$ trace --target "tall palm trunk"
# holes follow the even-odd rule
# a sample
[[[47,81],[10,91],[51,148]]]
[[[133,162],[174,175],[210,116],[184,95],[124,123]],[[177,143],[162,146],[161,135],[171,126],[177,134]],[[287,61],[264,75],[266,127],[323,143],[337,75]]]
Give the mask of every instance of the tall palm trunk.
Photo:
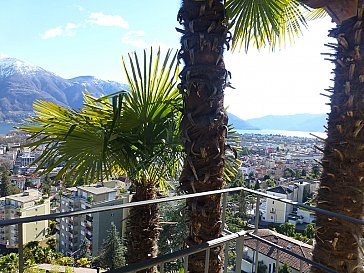
[[[322,180],[318,196],[318,207],[359,219],[363,217],[364,203],[364,49],[364,38],[362,17],[363,9],[359,8],[357,17],[344,21],[338,28],[331,31],[331,36],[336,37],[338,41],[338,45],[336,54],[335,83],[331,100],[331,110],[328,121],[328,135],[324,151]],[[359,265],[361,258],[359,241],[363,234],[363,229],[361,225],[351,223],[332,217],[319,214],[317,218],[317,227],[316,244],[314,250],[314,260],[334,269],[340,272],[362,272],[363,268]],[[314,272],[322,272],[318,270]]]
[[[184,30],[178,30],[182,32],[180,58],[184,60],[185,66],[180,75],[181,81],[179,87],[184,99],[183,119],[181,123],[181,133],[183,138],[186,154],[183,170],[180,179],[180,188],[183,192],[190,193],[221,189],[223,185],[225,142],[225,136],[227,132],[227,115],[224,109],[224,89],[226,85],[227,72],[222,58],[226,39],[227,31],[223,1],[215,0],[200,1],[184,0],[178,15],[179,22],[184,26]],[[189,226],[189,237],[185,240],[188,245],[195,245],[221,236],[221,195],[203,197],[187,200],[187,206]],[[223,260],[223,246],[211,250],[208,273],[222,272]],[[205,262],[205,253],[200,253],[189,257],[189,272],[193,273],[204,272]]]
[[[139,262],[156,257],[158,253],[158,245],[157,245],[160,233],[159,216],[159,209],[158,204],[153,204],[151,205],[139,206],[130,208],[129,219],[127,226],[126,236],[127,240],[127,249],[126,262],[129,264]],[[156,186],[152,183],[148,183],[144,186],[139,183],[135,183],[136,191],[132,198],[132,202],[156,199]],[[152,273],[157,272],[156,266],[145,270],[139,271],[137,273]]]

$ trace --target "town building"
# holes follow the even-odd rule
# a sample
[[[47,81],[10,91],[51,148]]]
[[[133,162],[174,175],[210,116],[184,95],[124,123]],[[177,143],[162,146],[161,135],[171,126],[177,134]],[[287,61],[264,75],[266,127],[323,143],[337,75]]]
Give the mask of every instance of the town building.
[[[50,202],[48,198],[44,199],[39,191],[34,189],[24,191],[23,193],[8,196],[0,198],[0,219],[3,220],[26,217],[50,214]],[[37,241],[44,240],[47,233],[48,225],[48,221],[37,221],[23,224],[23,244],[36,240]],[[0,227],[0,245],[4,245],[9,248],[14,248],[18,247],[18,226],[16,225]]]
[[[298,272],[306,273],[310,272],[310,265],[297,258],[282,251],[278,252],[276,248],[265,243],[256,240],[256,239],[248,237],[244,241],[243,257],[241,269],[243,273],[251,273],[255,272],[255,261],[263,262],[267,269],[266,273],[273,273],[278,272],[278,268],[285,264],[287,264],[291,269],[293,273],[300,273]],[[312,259],[312,246],[268,229],[260,229],[256,235],[270,242],[278,245],[308,259]]]
[[[267,222],[278,223],[286,223],[288,216],[293,210],[293,206],[289,204],[279,201],[268,198],[266,202],[266,209],[262,216],[262,220]],[[278,186],[273,188],[267,189],[266,193],[286,200],[293,200],[294,192],[290,188],[282,186]]]
[[[125,219],[127,215],[127,209],[121,209],[110,211],[98,212],[91,214],[82,215],[75,217],[65,217],[57,219],[59,232],[56,237],[58,245],[58,250],[65,255],[74,257],[78,257],[82,246],[86,239],[89,243],[92,256],[97,256],[102,246],[103,240],[107,237],[107,233],[113,223],[121,234],[125,231]],[[57,200],[59,209],[58,212],[81,210],[106,206],[111,206],[129,202],[129,194],[119,196],[119,188],[110,188],[102,186],[80,186],[68,188],[62,194],[58,194]]]

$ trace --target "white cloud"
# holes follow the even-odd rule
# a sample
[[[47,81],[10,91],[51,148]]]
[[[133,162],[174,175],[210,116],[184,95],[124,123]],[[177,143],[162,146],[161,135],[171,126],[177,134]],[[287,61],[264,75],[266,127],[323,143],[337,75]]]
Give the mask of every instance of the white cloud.
[[[85,21],[88,23],[92,23],[101,26],[114,26],[119,27],[124,29],[128,29],[130,27],[129,26],[128,22],[118,15],[109,15],[105,14],[102,12],[95,12],[91,13],[88,20]]]
[[[60,26],[50,29],[46,30],[41,36],[44,40],[61,36],[65,37],[66,36],[73,36],[75,35],[75,31],[73,31],[81,26],[79,24],[69,23],[68,23],[64,26]]]
[[[81,26],[73,23],[67,23],[65,27],[66,30],[71,30],[76,29],[80,27]]]
[[[61,36],[64,32],[63,28],[60,26],[50,29],[47,30],[41,35],[42,39],[46,40],[47,39],[53,38],[59,36]]]
[[[148,44],[141,38],[146,34],[142,31],[128,31],[122,38],[122,43],[124,44],[133,46],[139,48],[144,48],[148,47]]]
[[[150,43],[145,41],[143,38],[145,35],[144,31],[128,31],[122,38],[122,43],[128,45],[138,48],[151,48],[149,47],[157,48],[161,48],[161,50],[166,51],[169,47],[166,45],[162,43],[158,42],[152,42]]]
[[[84,10],[85,9],[81,6],[78,5],[76,6],[80,12],[83,12]]]

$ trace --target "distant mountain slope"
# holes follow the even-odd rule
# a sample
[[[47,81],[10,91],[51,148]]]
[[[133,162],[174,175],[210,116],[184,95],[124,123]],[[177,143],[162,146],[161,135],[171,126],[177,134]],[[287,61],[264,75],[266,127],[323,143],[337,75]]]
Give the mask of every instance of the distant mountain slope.
[[[247,120],[247,122],[261,129],[273,129],[277,130],[300,131],[315,131],[320,132],[325,131],[323,127],[326,123],[326,114],[297,114],[293,115],[271,115]]]
[[[32,103],[37,100],[42,100],[51,101],[66,106],[74,108],[78,108],[82,106],[83,94],[86,90],[92,95],[97,97],[115,92],[127,88],[127,86],[116,82],[100,80],[90,76],[84,76],[71,79],[65,79],[39,67],[15,58],[0,58],[0,121],[18,121],[32,113],[33,109]]]
[[[239,130],[256,130],[259,128],[255,127],[246,121],[245,121],[234,115],[230,113],[228,113],[228,117],[229,119],[228,123],[231,124],[233,124],[234,128],[234,129]]]

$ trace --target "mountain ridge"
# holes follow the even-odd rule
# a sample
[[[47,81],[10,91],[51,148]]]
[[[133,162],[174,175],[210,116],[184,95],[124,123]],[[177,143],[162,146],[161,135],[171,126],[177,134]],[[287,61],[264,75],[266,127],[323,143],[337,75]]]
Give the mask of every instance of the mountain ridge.
[[[6,57],[0,59],[0,121],[5,122],[15,122],[20,121],[31,114],[33,110],[33,103],[37,100],[41,100],[50,101],[67,107],[78,108],[82,107],[83,99],[83,93],[87,92],[94,96],[99,97],[103,95],[107,95],[124,89],[128,89],[127,85],[112,81],[107,81],[96,78],[92,76],[80,76],[69,79],[65,79],[55,74],[40,67],[15,58]]]

